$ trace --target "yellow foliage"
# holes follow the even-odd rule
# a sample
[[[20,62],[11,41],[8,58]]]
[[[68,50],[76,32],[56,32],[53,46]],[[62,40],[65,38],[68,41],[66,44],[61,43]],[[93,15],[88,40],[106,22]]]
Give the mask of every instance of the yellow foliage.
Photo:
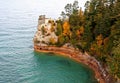
[[[101,52],[102,46],[100,45],[99,47],[96,43],[92,43],[94,44],[91,44],[91,46],[90,50],[92,54],[96,54],[97,56],[101,56],[102,54],[102,50]]]
[[[70,35],[70,25],[66,20],[63,25],[63,34],[64,36],[69,35]]]
[[[84,32],[84,27],[82,25],[78,31],[77,29],[77,35],[79,36],[83,34]]]
[[[103,37],[101,33],[100,35],[98,35],[96,39],[97,41],[97,45],[100,46],[103,44]]]
[[[84,28],[85,27],[81,26],[79,32],[80,30],[80,34],[83,34],[84,32]]]
[[[77,31],[77,35],[79,36],[80,35],[80,31],[78,29]]]
[[[63,29],[65,30],[69,30],[70,29],[70,25],[69,22],[65,21],[63,25]]]
[[[51,37],[49,41],[50,41],[51,44],[55,44],[56,43],[55,39]]]

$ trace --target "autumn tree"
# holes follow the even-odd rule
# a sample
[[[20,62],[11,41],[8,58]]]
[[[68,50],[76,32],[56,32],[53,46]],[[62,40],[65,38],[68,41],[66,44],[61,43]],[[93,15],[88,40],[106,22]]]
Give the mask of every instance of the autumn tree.
[[[69,40],[71,36],[70,25],[66,20],[63,24],[63,34],[67,39],[68,40]]]

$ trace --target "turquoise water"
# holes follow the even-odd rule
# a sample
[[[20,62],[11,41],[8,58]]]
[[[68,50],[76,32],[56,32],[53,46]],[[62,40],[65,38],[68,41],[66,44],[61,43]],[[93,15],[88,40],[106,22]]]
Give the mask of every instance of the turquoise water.
[[[33,51],[33,44],[32,40],[35,32],[36,31],[38,15],[39,16],[42,12],[41,8],[40,11],[38,6],[39,5],[37,5],[33,7],[27,7],[25,3],[24,2],[25,0],[4,0],[0,0],[0,83],[97,83],[94,76],[93,71],[89,69],[89,68],[82,64],[78,64],[78,63],[67,58],[58,56],[54,56],[54,54],[37,53]],[[37,1],[35,0],[31,0],[32,1]],[[28,0],[27,0],[25,1],[30,1]],[[40,3],[40,1],[37,2]]]

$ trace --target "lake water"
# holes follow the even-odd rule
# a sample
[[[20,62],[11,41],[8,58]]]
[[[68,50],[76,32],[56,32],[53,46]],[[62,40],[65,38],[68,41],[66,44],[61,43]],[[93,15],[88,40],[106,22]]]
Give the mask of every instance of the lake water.
[[[38,16],[44,12],[45,14],[45,11],[42,11],[42,9],[39,10],[39,4],[41,0],[31,0],[32,1],[37,1],[37,5],[34,4],[34,7],[30,7],[30,5],[26,5],[30,0],[0,0],[0,83],[97,83],[92,70],[91,70],[86,66],[82,64],[79,64],[76,62],[64,57],[56,56],[54,54],[38,53],[34,52],[33,46],[33,42],[32,42],[35,31],[36,31],[37,23]]]

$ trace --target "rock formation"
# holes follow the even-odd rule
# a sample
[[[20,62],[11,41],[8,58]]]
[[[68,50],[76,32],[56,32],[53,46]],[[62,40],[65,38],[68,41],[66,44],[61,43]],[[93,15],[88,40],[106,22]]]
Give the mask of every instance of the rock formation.
[[[55,20],[53,20],[50,18],[45,18],[45,15],[41,15],[40,17],[39,15],[38,24],[37,30],[34,37],[34,42],[35,44],[39,44],[41,46],[47,46],[47,45],[56,43],[58,40],[58,38],[55,33],[56,32],[56,28],[57,22],[56,24]]]

